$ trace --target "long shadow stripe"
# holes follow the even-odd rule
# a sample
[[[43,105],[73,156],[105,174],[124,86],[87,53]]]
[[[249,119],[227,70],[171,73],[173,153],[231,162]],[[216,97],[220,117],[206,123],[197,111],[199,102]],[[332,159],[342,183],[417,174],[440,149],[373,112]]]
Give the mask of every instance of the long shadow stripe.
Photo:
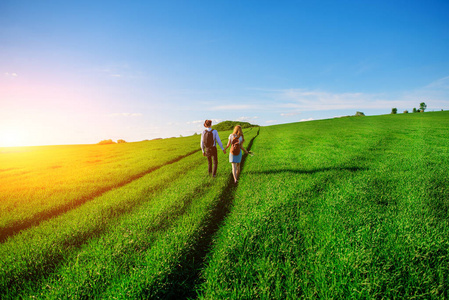
[[[173,164],[183,159],[200,151],[199,149],[188,153],[186,155],[180,156],[162,165],[157,166],[135,175],[120,183],[111,187],[107,187],[85,197],[83,197],[65,204],[56,208],[41,212],[33,216],[33,218],[16,222],[7,227],[1,229],[0,236],[0,243],[6,242],[7,238],[15,235],[21,231],[40,224],[42,222],[65,213],[78,207],[114,189],[122,187],[138,179],[167,165]]]
[[[22,279],[18,281],[12,279],[6,282],[4,286],[0,286],[0,290],[4,288],[9,290],[14,289],[20,289],[26,282],[33,281],[37,284],[43,281],[47,275],[51,273],[59,267],[63,262],[71,259],[75,255],[77,251],[75,251],[69,256],[60,252],[51,251],[44,254],[43,264],[27,268],[22,272],[15,275]],[[165,231],[172,225],[173,221],[183,215],[197,195],[204,192],[205,187],[201,186],[183,196],[181,206],[174,205],[166,208],[163,213],[163,216],[155,222],[150,224],[147,230],[156,231]],[[102,223],[88,231],[78,232],[71,236],[64,243],[64,248],[69,248],[73,250],[79,249],[84,245],[86,241],[93,239],[105,233],[108,229],[108,223]],[[121,215],[133,211],[138,202],[134,204],[136,205],[120,207],[113,211],[108,211],[109,214],[116,214]],[[151,246],[153,240],[149,239],[146,243],[141,245],[141,249],[146,249]]]
[[[233,174],[229,174],[228,182],[219,197],[218,203],[212,212],[211,217],[204,221],[203,229],[203,234],[195,241],[196,246],[193,250],[185,254],[178,266],[169,276],[166,281],[168,283],[165,289],[160,291],[154,298],[157,299],[189,299],[196,298],[196,288],[201,282],[200,273],[204,266],[207,254],[209,253],[212,246],[212,242],[213,238],[225,219],[229,212],[231,204],[233,203],[237,187],[234,183]],[[260,129],[259,129],[248,145],[246,150],[250,150],[255,138],[259,135]],[[241,166],[242,171],[247,156],[243,156]]]

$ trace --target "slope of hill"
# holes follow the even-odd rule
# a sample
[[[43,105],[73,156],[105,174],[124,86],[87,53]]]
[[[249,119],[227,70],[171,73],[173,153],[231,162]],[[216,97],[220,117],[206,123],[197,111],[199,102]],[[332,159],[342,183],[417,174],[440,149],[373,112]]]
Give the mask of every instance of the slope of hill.
[[[218,178],[207,177],[207,161],[198,150],[199,137],[99,146],[47,148],[0,154],[0,180],[9,184],[2,186],[2,213],[2,224],[32,217],[25,227],[9,232],[0,245],[0,287],[3,299],[30,298],[111,298],[126,299],[186,297],[203,299],[254,298],[447,298],[449,289],[449,227],[448,216],[449,182],[447,171],[449,166],[448,112],[345,118],[244,129],[247,146],[256,155],[244,158],[240,183],[234,186],[227,155],[219,155]],[[32,214],[44,204],[49,214]],[[224,139],[230,132],[219,132]],[[65,207],[57,210],[59,200]],[[76,201],[78,192],[83,201]],[[27,159],[36,163],[26,164]]]
[[[216,129],[218,131],[229,131],[233,130],[236,125],[240,125],[242,128],[243,129],[255,127],[259,127],[258,125],[250,124],[249,122],[231,121],[224,121],[212,126],[212,129]]]
[[[242,178],[234,197],[233,206],[218,234],[203,273],[204,279],[200,289],[200,299],[244,298],[296,299],[301,297],[314,299],[383,298],[447,298],[449,287],[449,221],[448,217],[449,181],[447,170],[449,165],[448,112],[337,119],[266,127],[262,128],[252,147],[255,154],[245,165]]]

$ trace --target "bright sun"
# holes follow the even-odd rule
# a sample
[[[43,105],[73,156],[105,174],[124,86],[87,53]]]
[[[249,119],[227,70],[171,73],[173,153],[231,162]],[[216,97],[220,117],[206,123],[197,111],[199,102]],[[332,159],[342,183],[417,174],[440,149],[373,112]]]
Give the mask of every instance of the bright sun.
[[[24,130],[18,129],[13,129],[9,128],[7,129],[0,129],[0,147],[12,147],[25,146],[27,141],[26,140],[26,133]]]

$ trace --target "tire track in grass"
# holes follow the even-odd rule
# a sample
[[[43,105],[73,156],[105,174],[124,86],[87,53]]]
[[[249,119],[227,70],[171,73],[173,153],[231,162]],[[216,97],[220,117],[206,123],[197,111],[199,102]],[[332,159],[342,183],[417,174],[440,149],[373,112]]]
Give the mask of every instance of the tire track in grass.
[[[133,228],[133,224],[144,223],[143,227],[139,230],[146,232],[147,238],[141,240],[133,238],[134,242],[132,244],[122,243],[119,256],[114,249],[114,264],[126,268],[133,268],[142,263],[132,253],[134,248],[138,248],[140,252],[152,251],[158,236],[170,231],[176,226],[184,216],[187,211],[191,210],[197,199],[210,192],[210,185],[201,184],[197,185],[184,185],[188,180],[182,178],[188,178],[190,173],[181,176],[182,183],[177,183],[157,196],[153,201],[160,209],[157,214],[153,214],[150,221],[147,213],[148,209],[140,208],[136,211],[136,216],[143,215],[137,219],[129,218],[128,222],[122,223],[117,228]],[[97,275],[101,278],[100,283],[94,282],[77,287],[77,296],[83,298],[93,294],[97,295],[109,288],[108,282],[127,280],[126,274],[120,279],[114,278],[112,273]],[[98,251],[96,255],[91,254],[97,259],[103,255],[112,256],[110,249],[117,240],[113,238],[108,240],[115,242],[110,245],[104,245],[105,240],[100,241],[94,241],[87,246],[93,249],[97,248],[94,244],[105,249]],[[53,277],[53,283],[46,283],[54,289],[53,284],[61,281],[56,277],[64,278],[65,282],[72,282],[80,279],[77,271],[75,276],[69,269],[64,276],[64,272],[59,273]],[[194,165],[192,168],[184,168],[190,172],[203,173],[194,170],[204,170],[204,166],[205,161],[201,158],[204,163]],[[80,269],[88,270],[92,269],[86,265]],[[57,283],[59,287],[55,290],[59,290],[64,284]],[[174,196],[172,203],[168,203],[172,197],[170,195]],[[90,263],[93,260],[83,260]],[[73,276],[73,280],[66,278]],[[111,297],[106,294],[105,298]],[[104,235],[110,235],[110,232]],[[144,296],[140,298],[148,298]],[[42,284],[36,286],[42,286]],[[35,291],[33,293],[39,293]]]
[[[122,187],[165,166],[173,164],[200,151],[201,150],[195,150],[178,157],[170,161],[165,164],[153,167],[143,172],[130,177],[126,180],[116,185],[99,190],[92,194],[61,206],[57,207],[53,209],[41,212],[33,216],[33,218],[27,220],[16,222],[5,228],[0,231],[0,243],[4,243],[8,238],[17,234],[21,231],[40,224],[42,222],[58,216],[76,208],[114,189]]]
[[[261,294],[245,294],[244,287],[248,293],[253,286],[255,291],[257,285],[263,280],[268,281],[271,275],[282,272],[270,263],[270,259],[265,260],[267,271],[258,273],[261,278],[256,278],[246,286],[242,284],[239,289],[236,282],[244,282],[245,276],[236,276],[243,269],[245,274],[252,274],[261,269],[258,265],[257,259],[253,259],[252,254],[256,255],[256,251],[271,258],[270,253],[264,254],[263,249],[268,245],[275,251],[279,249],[279,245],[283,245],[284,252],[275,253],[274,257],[280,262],[284,261],[283,253],[289,255],[289,244],[288,239],[282,240],[276,234],[266,238],[267,233],[275,232],[290,237],[297,235],[297,248],[301,247],[306,230],[296,230],[294,225],[288,224],[289,220],[300,219],[305,212],[310,211],[316,206],[317,201],[322,199],[327,190],[345,178],[355,176],[357,172],[364,172],[369,168],[362,164],[357,164],[350,159],[341,159],[335,164],[310,166],[294,158],[289,164],[267,164],[271,167],[264,168],[270,158],[284,156],[276,149],[270,150],[264,162],[261,154],[261,160],[251,164],[245,173],[252,176],[242,180],[242,187],[236,192],[235,201],[235,208],[229,216],[225,228],[220,229],[220,241],[215,242],[221,246],[220,251],[214,250],[214,267],[207,266],[203,274],[206,279],[204,286],[204,295],[202,288],[198,288],[199,298],[207,299],[231,297],[242,298],[277,298],[272,295],[263,294],[265,290],[260,289]],[[225,281],[234,282],[228,285],[224,284],[219,287],[211,285],[207,286],[207,282],[214,278],[213,273]],[[238,248],[238,255],[228,250],[226,245],[232,245]],[[246,258],[241,258],[238,267],[236,258],[245,252]],[[249,246],[246,241],[263,241]],[[245,237],[240,239],[236,238],[237,243],[228,242],[241,235]],[[236,285],[239,291],[234,294],[230,293]],[[253,264],[251,268],[244,269],[246,263]],[[220,291],[216,294],[210,291],[215,288]],[[268,181],[272,184],[273,188],[268,189]],[[227,265],[232,271],[226,274]],[[261,137],[265,142],[266,132]],[[264,201],[253,201],[253,197]],[[256,144],[260,146],[261,140],[257,140]],[[268,178],[275,179],[272,183]],[[262,147],[268,146],[264,142]],[[269,222],[274,219],[278,222]],[[248,202],[244,200],[249,196]]]
[[[202,226],[205,232],[194,242],[196,246],[190,252],[185,254],[183,259],[175,270],[169,276],[167,280],[169,284],[166,289],[158,293],[155,297],[157,299],[187,299],[196,298],[197,295],[196,288],[202,281],[200,274],[204,266],[205,260],[211,248],[215,234],[228,214],[231,206],[234,201],[235,193],[238,186],[234,184],[232,172],[229,177],[227,186],[223,189],[220,195],[218,204],[213,210],[209,219],[205,220]],[[255,139],[259,136],[260,127],[255,135],[250,141],[246,149],[249,151]],[[247,156],[243,156],[241,164],[241,171],[243,171],[244,166]]]
[[[101,251],[97,252],[99,258],[100,254],[107,253],[107,255],[114,256],[114,264],[118,268],[132,269],[142,263],[138,260],[130,253],[137,250],[140,252],[150,251],[161,235],[173,229],[173,228],[190,208],[194,204],[194,200],[200,195],[204,194],[209,189],[205,186],[198,186],[188,191],[177,200],[164,207],[152,220],[145,229],[147,238],[136,243],[122,244],[119,251],[117,250],[113,253],[109,252],[112,245],[97,245],[97,247],[106,247]],[[113,273],[105,273],[100,275],[101,279],[100,283],[95,282],[82,285],[77,287],[77,297],[84,298],[88,298],[93,296],[103,298],[109,298],[109,295],[98,296],[106,291],[110,287],[106,282],[112,282],[116,280]],[[120,279],[126,280],[126,274]],[[60,274],[58,276],[65,277],[68,275]],[[95,241],[91,244],[95,245],[99,241]],[[89,264],[84,269],[89,270]],[[127,223],[121,223],[121,227]],[[76,279],[79,273],[72,279]],[[54,280],[58,281],[57,276]]]
[[[85,231],[77,231],[72,235],[68,236],[66,240],[62,241],[56,249],[51,248],[49,252],[42,252],[41,262],[36,265],[31,259],[28,263],[30,265],[24,269],[9,275],[11,277],[5,281],[0,282],[0,290],[4,289],[10,291],[23,289],[21,287],[32,281],[37,285],[44,281],[47,276],[59,268],[63,263],[68,261],[76,255],[77,251],[89,241],[97,238],[109,231],[111,227],[110,222],[118,220],[121,216],[134,211],[142,203],[150,201],[150,200],[139,201],[133,200],[119,207],[108,207],[97,212],[99,217],[94,226],[89,226],[89,230]],[[164,210],[164,215],[157,219],[150,227],[157,231],[164,230],[170,226],[170,220],[183,214],[190,205],[194,196],[201,192],[201,189],[196,189],[183,196],[181,207],[170,207]],[[157,190],[160,186],[157,182],[156,185],[147,192],[153,195],[158,194]],[[188,166],[195,166],[194,161],[198,161],[192,158]],[[62,249],[70,250],[70,254]],[[111,220],[107,222],[103,222],[104,219]],[[174,179],[179,178],[175,175]],[[0,276],[5,275],[0,273]],[[166,185],[162,187],[165,189]],[[127,193],[125,191],[120,193]]]

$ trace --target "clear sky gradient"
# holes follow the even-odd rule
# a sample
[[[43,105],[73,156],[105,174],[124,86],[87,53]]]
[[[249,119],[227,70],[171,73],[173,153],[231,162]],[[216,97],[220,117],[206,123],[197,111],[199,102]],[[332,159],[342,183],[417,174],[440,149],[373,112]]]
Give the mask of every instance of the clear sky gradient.
[[[74,144],[96,143],[105,139],[123,139],[130,142],[161,137],[188,135],[201,131],[204,120],[240,120],[263,125],[278,124],[348,115],[361,111],[368,115],[388,114],[394,106],[400,112],[418,107],[420,102],[426,102],[429,110],[449,109],[449,1],[187,1],[46,1],[2,0],[0,4],[0,146]]]

